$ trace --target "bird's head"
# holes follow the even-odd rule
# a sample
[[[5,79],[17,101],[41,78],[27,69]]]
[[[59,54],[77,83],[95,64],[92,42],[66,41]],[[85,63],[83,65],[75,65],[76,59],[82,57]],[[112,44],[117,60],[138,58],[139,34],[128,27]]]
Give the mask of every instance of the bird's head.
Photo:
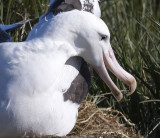
[[[123,69],[117,61],[111,46],[110,41],[110,33],[108,28],[106,24],[99,18],[89,13],[84,12],[79,15],[80,16],[76,15],[81,19],[78,21],[78,25],[76,25],[76,32],[75,30],[76,36],[74,42],[74,43],[79,54],[82,58],[92,66],[101,78],[111,90],[115,98],[119,101],[121,100],[123,96],[122,96],[121,92],[113,82],[110,77],[107,71],[106,67],[117,77],[126,84],[130,87],[130,91],[128,95],[132,94],[135,90],[136,88],[136,81],[134,77]]]
[[[108,28],[106,24],[101,19],[90,13],[81,11],[74,10],[74,11],[63,13],[57,16],[54,21],[55,23],[60,25],[54,30],[59,30],[59,33],[57,33],[58,37],[63,36],[63,39],[72,45],[76,51],[78,56],[82,57],[84,60],[92,66],[101,78],[111,90],[115,98],[119,101],[121,100],[123,96],[122,96],[121,92],[113,82],[110,77],[107,71],[106,67],[117,77],[126,84],[130,87],[130,91],[128,95],[132,94],[135,91],[136,87],[136,81],[134,77],[123,69],[119,64],[117,61],[111,46],[110,41],[110,33]]]

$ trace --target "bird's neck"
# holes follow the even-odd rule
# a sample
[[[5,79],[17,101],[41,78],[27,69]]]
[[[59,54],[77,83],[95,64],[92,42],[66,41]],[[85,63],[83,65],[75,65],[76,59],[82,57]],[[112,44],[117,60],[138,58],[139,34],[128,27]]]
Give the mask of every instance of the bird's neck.
[[[46,53],[47,54],[52,54],[58,56],[56,57],[62,56],[67,59],[68,58],[72,57],[73,56],[77,56],[78,54],[75,49],[75,47],[71,45],[71,44],[64,40],[54,39],[47,38],[43,37],[45,38],[36,38],[26,42],[30,43],[28,45],[30,50],[35,49],[32,51],[36,51],[37,53],[42,52]]]

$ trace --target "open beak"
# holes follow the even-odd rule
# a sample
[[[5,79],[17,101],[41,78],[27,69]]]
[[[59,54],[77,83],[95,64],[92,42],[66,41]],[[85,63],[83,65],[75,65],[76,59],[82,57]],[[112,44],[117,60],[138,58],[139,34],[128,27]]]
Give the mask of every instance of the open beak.
[[[116,59],[114,53],[110,44],[109,45],[109,49],[107,53],[103,53],[103,59],[104,61],[100,67],[94,67],[97,72],[101,78],[106,84],[110,89],[112,93],[117,100],[118,101],[120,101],[123,97],[122,93],[121,92],[114,83],[111,79],[105,67],[106,64],[107,67],[113,74],[127,85],[129,86],[130,90],[128,94],[126,95],[128,96],[132,94],[135,90],[137,85],[135,78],[130,74],[123,69],[119,64]],[[105,62],[105,66],[104,64]]]

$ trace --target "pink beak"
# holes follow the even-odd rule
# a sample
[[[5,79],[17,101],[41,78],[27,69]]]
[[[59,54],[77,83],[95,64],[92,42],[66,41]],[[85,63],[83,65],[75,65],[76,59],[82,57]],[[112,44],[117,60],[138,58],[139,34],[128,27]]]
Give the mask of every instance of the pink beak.
[[[106,65],[109,70],[118,78],[130,87],[130,90],[128,94],[127,94],[128,96],[132,94],[135,90],[137,85],[135,78],[130,74],[123,69],[119,64],[116,59],[113,51],[111,45],[109,45],[109,49],[107,53],[103,53],[103,59],[104,61],[100,67],[94,67],[97,72],[101,78],[106,84],[110,89],[113,95],[117,100],[118,101],[120,101],[123,97],[122,93],[121,92],[114,83],[111,79],[105,67],[105,66]],[[105,63],[105,65],[103,64]]]

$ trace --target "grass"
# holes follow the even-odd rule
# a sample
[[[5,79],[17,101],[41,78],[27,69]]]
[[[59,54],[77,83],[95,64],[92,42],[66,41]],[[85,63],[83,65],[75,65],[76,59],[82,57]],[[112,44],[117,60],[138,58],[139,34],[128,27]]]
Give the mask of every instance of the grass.
[[[126,116],[132,120],[132,122],[136,124],[137,131],[140,130],[142,134],[146,135],[148,137],[158,137],[160,134],[158,128],[160,128],[160,116],[159,118],[160,112],[160,1],[158,0],[114,0],[101,0],[102,17],[104,21],[105,21],[109,28],[111,33],[111,43],[114,50],[117,58],[120,64],[129,72],[134,75],[137,81],[138,85],[136,92],[130,97],[126,97],[119,103],[116,102],[111,94],[108,94],[109,90],[106,86],[98,77],[95,72],[92,81],[92,85],[91,92],[92,98],[89,99],[100,107],[111,107],[120,111]],[[29,18],[32,19],[38,18],[39,16],[47,10],[47,5],[48,1],[44,0],[10,0],[6,1],[4,0],[0,0],[0,23],[8,24],[12,23]],[[28,24],[23,27],[12,33],[14,41],[20,41],[24,40],[28,33],[32,28],[34,24]],[[119,87],[123,90],[125,95],[126,87],[120,81],[111,74],[112,78],[117,85]]]
[[[150,132],[153,128],[159,121],[160,107],[160,101],[159,103],[160,95],[160,34],[160,25],[159,21],[160,9],[156,9],[157,0],[145,1],[137,1],[121,0],[119,1],[115,0],[110,1],[103,1],[102,9],[107,9],[103,12],[102,17],[110,28],[112,39],[111,37],[111,42],[117,57],[122,66],[136,77],[138,84],[137,91],[130,97],[125,99],[120,103],[113,103],[113,101],[108,104],[117,108],[130,118],[138,127],[142,133],[148,136],[153,137],[153,135],[159,135],[159,132],[155,132],[158,127],[151,133]],[[121,89],[125,91],[125,88],[116,78],[115,80]],[[109,101],[107,99],[102,105],[106,103]]]

